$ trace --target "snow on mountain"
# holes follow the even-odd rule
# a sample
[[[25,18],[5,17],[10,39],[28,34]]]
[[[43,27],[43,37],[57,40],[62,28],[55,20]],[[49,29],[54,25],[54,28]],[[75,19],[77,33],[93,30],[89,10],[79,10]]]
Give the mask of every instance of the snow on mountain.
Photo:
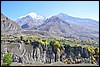
[[[57,16],[66,21],[67,21],[74,30],[76,32],[74,34],[80,37],[81,35],[81,37],[84,36],[92,38],[98,37],[97,38],[99,37],[99,21],[98,21],[91,19],[87,18],[83,18],[73,17],[63,13],[59,13],[61,14],[55,15]]]
[[[29,16],[36,19],[40,19],[44,20],[44,17],[35,13],[36,12],[31,12],[23,16],[20,16],[19,19],[23,18],[27,16]]]
[[[20,16],[16,21],[21,27],[25,29],[26,27],[28,29],[39,25],[43,23],[45,19],[43,16],[39,15],[34,12],[31,12],[23,16]]]
[[[58,16],[64,20],[65,20],[71,24],[74,25],[79,25],[83,26],[96,27],[96,28],[100,26],[98,26],[98,21],[91,19],[87,18],[83,18],[73,17],[63,13],[61,13],[56,16]]]
[[[28,14],[26,15],[28,15],[32,17],[32,18],[39,19],[44,19],[44,17],[36,14],[37,13],[32,12]]]

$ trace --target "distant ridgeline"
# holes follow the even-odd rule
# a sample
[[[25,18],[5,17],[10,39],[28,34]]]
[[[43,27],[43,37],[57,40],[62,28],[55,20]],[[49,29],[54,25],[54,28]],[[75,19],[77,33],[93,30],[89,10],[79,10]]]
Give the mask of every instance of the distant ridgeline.
[[[66,14],[61,13],[57,15],[47,18],[44,17],[36,14],[37,13],[31,12],[33,13],[30,13],[24,16],[19,18],[15,21],[10,20],[9,18],[5,16],[1,13],[1,34],[5,34],[20,35],[31,35],[43,37],[56,38],[62,37],[66,38],[70,37],[71,38],[75,38],[79,40],[77,41],[81,40],[86,43],[88,41],[90,42],[91,40],[92,44],[96,43],[95,44],[99,45],[99,22],[91,19],[86,19],[73,17]]]
[[[39,34],[42,36],[48,36],[50,35],[52,37],[70,37],[68,36],[73,37],[77,37],[85,41],[87,39],[92,39],[94,41],[99,42],[99,23],[98,21],[87,18],[81,18],[73,17],[63,13],[61,13],[57,15],[52,16],[48,18],[46,18],[33,12],[30,13],[24,16],[17,19],[16,22],[18,24],[24,29],[27,30],[34,30],[39,31],[38,34]],[[40,34],[40,31],[42,34],[43,30],[45,33],[49,33],[45,35]]]

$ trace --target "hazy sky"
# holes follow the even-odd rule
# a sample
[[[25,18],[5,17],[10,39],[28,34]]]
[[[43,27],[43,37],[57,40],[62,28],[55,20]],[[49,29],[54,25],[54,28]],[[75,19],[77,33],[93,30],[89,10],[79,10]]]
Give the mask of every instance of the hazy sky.
[[[89,18],[99,21],[99,1],[1,1],[1,12],[8,17],[13,20],[17,19],[19,16],[22,16],[30,12],[36,12],[38,14],[46,17],[59,14],[60,13],[64,13],[74,17],[87,18]]]

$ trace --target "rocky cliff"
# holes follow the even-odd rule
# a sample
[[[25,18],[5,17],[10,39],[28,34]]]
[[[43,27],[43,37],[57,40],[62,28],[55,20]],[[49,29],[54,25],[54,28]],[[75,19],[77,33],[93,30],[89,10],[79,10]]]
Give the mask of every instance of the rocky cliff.
[[[3,57],[3,56],[6,52],[10,52],[12,55],[13,62],[24,63],[34,63],[35,61],[43,63],[52,63],[60,61],[68,64],[83,63],[90,63],[92,64],[90,57],[91,56],[95,56],[89,52],[87,48],[83,48],[79,46],[74,47],[68,46],[64,46],[62,45],[60,49],[60,53],[55,47],[48,45],[42,45],[36,41],[33,41],[29,44],[31,45],[24,45],[22,40],[20,43],[14,43],[6,44],[8,43],[4,44],[2,42],[1,51],[1,57]],[[95,61],[97,65],[99,62],[98,57]]]

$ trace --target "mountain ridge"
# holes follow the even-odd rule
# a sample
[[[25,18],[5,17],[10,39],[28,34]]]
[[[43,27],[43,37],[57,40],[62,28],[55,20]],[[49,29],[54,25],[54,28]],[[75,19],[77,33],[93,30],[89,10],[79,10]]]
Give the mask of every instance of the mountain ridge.
[[[44,17],[33,12],[29,13],[24,16],[19,17],[16,21],[23,29],[25,29],[29,28],[29,29],[33,27],[34,26],[40,25],[42,22],[43,24],[43,22],[45,18]]]
[[[3,14],[1,12],[1,30],[2,32],[5,31],[3,32],[8,31],[17,31],[21,30],[21,28],[18,24],[7,17]]]
[[[47,33],[45,36],[49,36],[47,34],[50,34],[50,36],[53,36],[53,37],[61,37],[64,36],[64,37],[69,37],[69,36],[72,36],[73,37],[74,36],[74,37],[79,37],[82,38],[82,37],[91,38],[94,39],[95,41],[99,38],[99,22],[91,20],[90,18],[89,20],[86,19],[85,21],[84,19],[80,19],[80,18],[77,19],[77,18],[72,17],[71,16],[69,17],[69,15],[63,14],[61,15],[61,14],[60,15],[59,14],[58,15],[55,15],[51,17],[41,21],[39,21],[40,20],[34,19],[31,16],[26,16],[26,17],[24,17],[24,19],[22,18],[22,20],[20,20],[19,24],[21,26],[21,28],[23,28],[24,30],[32,30],[35,31],[36,30],[37,32],[35,34],[38,33],[40,35],[42,34],[39,31],[41,31],[42,33],[43,34],[43,32]],[[90,19],[91,21],[89,22]],[[18,22],[16,22],[18,24]],[[44,35],[42,35],[43,37]],[[27,33],[27,32],[24,32]],[[65,15],[63,16],[63,15]],[[70,17],[71,17],[71,18]],[[73,19],[74,18],[74,19]],[[66,20],[67,20],[67,21]],[[22,23],[22,24],[21,23]],[[29,34],[29,33],[28,33]]]

